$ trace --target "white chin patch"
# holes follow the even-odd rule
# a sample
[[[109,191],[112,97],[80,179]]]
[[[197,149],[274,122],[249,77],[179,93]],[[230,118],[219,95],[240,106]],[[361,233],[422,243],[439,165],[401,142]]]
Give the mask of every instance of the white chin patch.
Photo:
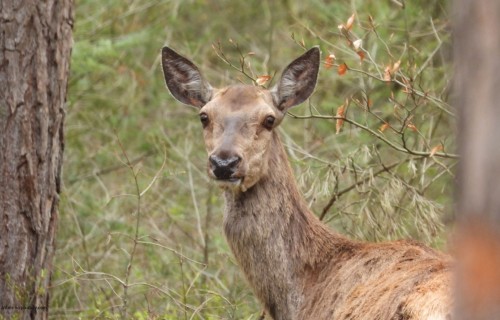
[[[223,188],[234,189],[238,189],[241,185],[242,180],[240,177],[239,179],[221,180],[215,180],[219,187]]]

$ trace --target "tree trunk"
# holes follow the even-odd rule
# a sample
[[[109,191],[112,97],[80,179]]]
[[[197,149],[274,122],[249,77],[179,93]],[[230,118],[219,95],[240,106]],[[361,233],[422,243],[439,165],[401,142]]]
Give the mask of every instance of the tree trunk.
[[[460,112],[459,145],[462,158],[458,170],[457,206],[460,222],[456,245],[457,259],[458,257],[456,296],[457,306],[455,312],[456,319],[500,319],[500,107],[500,61],[498,57],[500,50],[500,2],[488,0],[456,0],[454,4],[455,10],[454,43],[456,71],[455,79],[456,105]]]
[[[61,169],[64,144],[63,128],[66,91],[72,41],[73,0],[0,0],[0,318],[47,319],[48,295],[52,260],[54,253],[54,238],[58,216],[58,202],[61,185]]]

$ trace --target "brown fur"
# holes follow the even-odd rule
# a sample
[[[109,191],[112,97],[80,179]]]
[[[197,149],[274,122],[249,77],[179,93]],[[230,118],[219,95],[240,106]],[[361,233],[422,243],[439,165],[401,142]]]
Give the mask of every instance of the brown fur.
[[[269,315],[275,320],[322,319],[392,319],[396,320],[419,319],[449,319],[451,310],[450,287],[450,262],[448,257],[420,244],[406,241],[376,244],[352,241],[330,230],[309,210],[296,185],[285,151],[276,131],[263,128],[262,123],[270,114],[276,118],[276,127],[283,118],[287,108],[301,102],[308,97],[316,81],[319,53],[312,49],[291,64],[285,71],[277,88],[270,91],[251,86],[231,86],[221,90],[212,89],[207,95],[205,88],[212,88],[207,84],[198,84],[194,81],[189,82],[190,87],[201,87],[204,92],[193,95],[203,102],[199,113],[207,115],[210,120],[204,128],[204,138],[209,155],[238,155],[241,159],[233,177],[240,179],[238,183],[218,180],[225,196],[224,231],[228,242],[248,281]],[[176,68],[185,74],[190,62],[185,63],[167,48],[163,53],[164,73],[171,91],[180,101],[187,101],[186,97],[177,95],[183,91],[182,82],[175,84]],[[202,79],[197,70],[192,71],[194,80]],[[215,179],[209,163],[208,174]],[[203,96],[211,96],[209,100],[203,101]]]
[[[232,190],[225,190],[226,207],[224,221],[224,228],[229,244],[254,291],[264,304],[269,315],[274,319],[446,319],[450,311],[450,263],[446,256],[419,244],[405,241],[378,244],[355,242],[335,233],[322,224],[308,209],[297,189],[282,146],[275,132],[273,140],[269,174],[246,192],[234,194]]]

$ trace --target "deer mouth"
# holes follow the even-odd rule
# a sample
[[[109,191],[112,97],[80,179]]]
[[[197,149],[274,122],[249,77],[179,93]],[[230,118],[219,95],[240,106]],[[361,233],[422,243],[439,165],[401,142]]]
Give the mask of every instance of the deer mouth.
[[[223,161],[219,159],[210,159],[207,167],[208,175],[219,187],[224,188],[235,189],[239,188],[243,184],[244,176],[239,168],[236,167],[239,161],[230,163],[225,163],[228,161]]]
[[[239,187],[242,183],[243,179],[242,177],[229,177],[231,178],[223,179],[214,179],[215,181],[219,186],[219,187],[228,188],[235,188]]]

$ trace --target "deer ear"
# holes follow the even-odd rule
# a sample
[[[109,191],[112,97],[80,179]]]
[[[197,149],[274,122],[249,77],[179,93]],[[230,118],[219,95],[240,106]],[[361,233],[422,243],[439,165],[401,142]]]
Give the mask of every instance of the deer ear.
[[[314,47],[288,65],[283,72],[278,84],[274,87],[271,90],[275,106],[281,111],[285,111],[289,108],[304,102],[312,93],[316,85],[320,62],[320,51],[318,47]]]
[[[209,83],[204,80],[198,68],[189,60],[180,55],[168,47],[163,47],[162,52],[162,66],[166,84],[172,95],[179,101],[185,104],[200,108],[206,104],[211,99],[212,93],[212,88]]]

